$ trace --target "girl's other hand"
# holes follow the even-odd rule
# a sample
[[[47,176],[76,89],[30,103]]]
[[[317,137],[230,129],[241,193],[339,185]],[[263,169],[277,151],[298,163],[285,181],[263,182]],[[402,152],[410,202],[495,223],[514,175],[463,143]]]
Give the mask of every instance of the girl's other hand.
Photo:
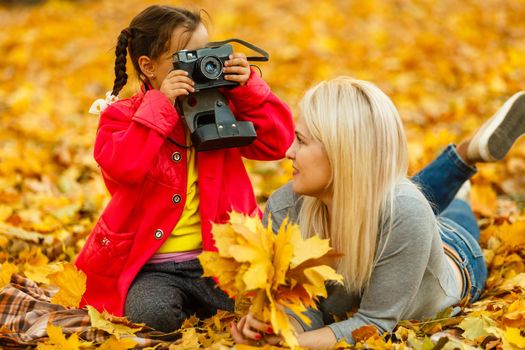
[[[178,96],[185,96],[195,91],[194,86],[193,80],[188,77],[188,72],[181,70],[172,70],[166,77],[161,84],[160,91],[169,98],[173,104]]]
[[[229,60],[225,61],[223,71],[225,74],[224,76],[225,80],[233,81],[238,82],[241,86],[245,85],[248,80],[250,76],[251,72],[250,66],[247,59],[245,54],[240,53],[234,53],[229,56]]]

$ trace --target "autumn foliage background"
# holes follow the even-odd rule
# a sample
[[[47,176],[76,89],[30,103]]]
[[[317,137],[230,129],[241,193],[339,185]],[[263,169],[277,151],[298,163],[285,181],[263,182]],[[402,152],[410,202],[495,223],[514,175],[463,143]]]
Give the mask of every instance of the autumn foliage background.
[[[525,86],[525,2],[520,0],[409,1],[393,0],[357,1],[198,0],[190,2],[164,2],[168,4],[204,8],[210,16],[211,41],[238,36],[271,52],[270,62],[259,65],[272,89],[297,112],[297,103],[304,91],[318,81],[340,75],[349,75],[376,83],[391,97],[401,113],[408,133],[412,174],[429,162],[449,143],[456,142],[473,131],[511,95]],[[72,261],[108,199],[99,170],[91,154],[97,126],[97,117],[87,113],[91,103],[112,88],[115,38],[135,15],[153,1],[87,1],[42,1],[30,6],[0,1],[0,204],[0,263],[11,262],[23,273],[31,266],[46,266],[57,261]],[[482,242],[491,273],[486,296],[470,313],[481,312],[496,323],[491,325],[505,334],[507,327],[525,329],[525,264],[525,216],[523,210],[525,198],[525,142],[519,142],[506,159],[498,164],[482,164],[473,180],[471,200],[482,230]],[[290,163],[285,162],[247,163],[261,206],[272,191],[290,179]],[[525,348],[525,337],[519,334],[512,342],[496,331],[491,333],[484,328],[486,333],[478,333],[465,343],[479,346],[488,334],[495,334],[495,344]],[[138,87],[136,83],[127,86],[120,95],[129,96]],[[505,318],[509,310],[514,313],[511,320]],[[438,329],[422,330],[430,334]]]

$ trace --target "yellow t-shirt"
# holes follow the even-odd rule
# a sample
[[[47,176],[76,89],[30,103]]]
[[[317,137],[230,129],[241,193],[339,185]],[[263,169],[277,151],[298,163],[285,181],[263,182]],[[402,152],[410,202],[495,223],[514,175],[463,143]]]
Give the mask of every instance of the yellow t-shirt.
[[[187,149],[187,195],[184,209],[178,222],[169,237],[156,253],[170,253],[181,252],[199,249],[202,247],[202,240],[199,209],[198,175],[196,157],[196,153],[195,148],[191,147]],[[189,135],[187,135],[187,141],[189,141]]]

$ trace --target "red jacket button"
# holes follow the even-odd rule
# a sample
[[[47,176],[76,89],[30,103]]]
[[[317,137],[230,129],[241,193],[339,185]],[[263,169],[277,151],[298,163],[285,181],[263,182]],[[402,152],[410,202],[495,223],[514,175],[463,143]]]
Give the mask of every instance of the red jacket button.
[[[164,234],[163,232],[164,231],[160,229],[156,229],[154,233],[154,238],[158,240],[162,238]]]

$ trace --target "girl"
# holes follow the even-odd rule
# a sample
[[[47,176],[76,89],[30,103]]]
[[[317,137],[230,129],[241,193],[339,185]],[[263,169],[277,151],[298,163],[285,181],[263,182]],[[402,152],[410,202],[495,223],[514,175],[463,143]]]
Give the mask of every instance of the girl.
[[[237,119],[253,122],[258,138],[249,146],[196,153],[190,143],[188,132],[181,117],[173,106],[176,99],[194,92],[194,83],[184,70],[173,70],[172,55],[181,49],[194,50],[204,47],[208,41],[208,33],[198,12],[167,6],[151,6],[136,16],[119,35],[116,48],[115,79],[112,95],[116,96],[127,81],[126,58],[127,52],[142,84],[141,91],[132,97],[112,103],[101,114],[93,155],[100,166],[104,180],[111,195],[111,199],[76,260],[76,265],[87,274],[87,289],[82,302],[118,316],[125,315],[133,322],[144,323],[158,330],[168,332],[177,329],[185,318],[195,312],[200,317],[208,317],[218,309],[232,310],[233,302],[208,278],[201,278],[202,270],[196,257],[201,251],[215,249],[211,234],[211,222],[226,222],[230,211],[234,210],[253,215],[260,214],[252,188],[241,158],[276,160],[284,157],[286,150],[293,140],[293,121],[288,107],[275,96],[265,82],[251,70],[245,55],[235,52],[225,64],[225,79],[238,82],[240,86],[223,90]]]
[[[376,326],[381,333],[392,331],[400,319],[425,319],[452,305],[478,299],[484,287],[487,271],[479,244],[479,228],[467,201],[454,197],[459,189],[476,171],[475,162],[501,160],[519,136],[525,132],[525,93],[516,94],[477,133],[472,140],[463,141],[457,149],[452,144],[431,164],[410,181],[407,177],[408,154],[406,138],[400,118],[390,99],[371,83],[343,77],[319,84],[307,92],[301,103],[301,114],[296,126],[296,140],[286,154],[293,162],[294,180],[273,194],[268,201],[266,214],[271,214],[273,229],[277,230],[286,215],[299,224],[304,236],[319,235],[330,240],[332,248],[345,254],[336,265],[337,271],[345,277],[345,287],[328,285],[329,296],[319,304],[319,310],[310,310],[307,315],[313,322],[308,326],[292,315],[300,346],[307,348],[327,348],[344,338],[351,343],[353,330],[369,324]],[[253,343],[264,340],[274,344],[280,337],[267,335],[269,325],[259,322],[250,313],[230,329],[238,343]],[[345,318],[346,312],[355,311],[351,317],[341,322],[334,322],[333,315]]]

